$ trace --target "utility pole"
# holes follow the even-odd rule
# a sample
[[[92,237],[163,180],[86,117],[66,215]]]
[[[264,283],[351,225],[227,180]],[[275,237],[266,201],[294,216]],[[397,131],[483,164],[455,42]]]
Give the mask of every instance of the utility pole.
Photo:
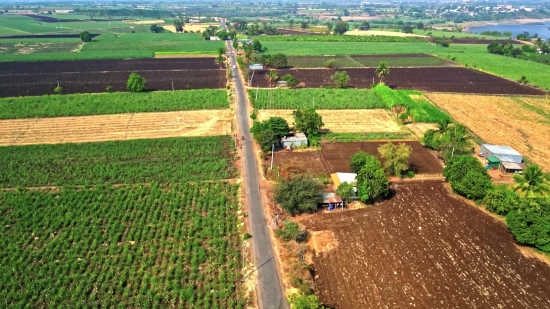
[[[274,144],[272,144],[272,148],[271,161],[270,168],[272,171],[274,156]]]

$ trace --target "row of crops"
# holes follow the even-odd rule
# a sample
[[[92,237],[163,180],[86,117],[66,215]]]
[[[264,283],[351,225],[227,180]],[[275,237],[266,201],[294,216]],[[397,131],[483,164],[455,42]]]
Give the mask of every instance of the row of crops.
[[[234,146],[230,136],[175,138],[152,139],[90,143],[16,146],[0,147],[0,187],[18,187],[76,185],[153,183],[153,182],[170,183],[224,179],[233,178],[236,172],[233,163]]]
[[[249,96],[254,107],[260,109],[289,109],[304,108],[331,109],[364,109],[385,108],[385,104],[374,94],[372,90],[362,89],[317,89],[305,88],[297,90],[275,89],[257,89],[249,90]]]
[[[221,109],[229,107],[226,91],[221,89],[201,89],[197,90],[171,91],[160,91],[140,93],[118,93],[58,95],[0,98],[0,119],[17,119],[22,118],[76,116],[129,113],[158,112],[209,109]]]
[[[34,308],[129,308],[162,308],[167,307],[190,308],[244,308],[243,301],[238,299],[236,290],[240,277],[240,238],[237,226],[238,186],[225,182],[205,182],[168,185],[144,185],[98,186],[86,189],[64,188],[60,190],[39,191],[35,190],[4,191],[0,193],[0,294],[1,307]]]
[[[306,41],[323,42],[427,42],[424,38],[420,37],[408,36],[403,37],[395,36],[372,36],[350,35],[270,35],[264,36],[254,38],[264,41],[295,41],[302,42]]]

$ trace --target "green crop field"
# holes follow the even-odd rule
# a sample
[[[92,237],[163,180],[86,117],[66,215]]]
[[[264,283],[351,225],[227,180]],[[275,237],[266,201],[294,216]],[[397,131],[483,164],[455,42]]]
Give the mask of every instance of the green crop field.
[[[289,56],[288,59],[289,66],[303,68],[320,68],[327,67],[327,61],[333,61],[333,68],[344,67],[377,67],[382,62],[386,62],[392,67],[415,67],[438,66],[450,66],[455,65],[451,62],[431,55],[415,56],[404,55],[400,57],[395,55],[378,55],[374,56],[364,55],[342,55],[338,56]]]
[[[29,17],[18,15],[0,15],[0,35],[15,34],[36,34],[40,33],[65,32],[70,31],[76,33],[85,30],[98,30],[119,27],[129,27],[130,24],[117,21],[105,22],[84,21],[80,22],[55,22],[53,23],[41,22]],[[7,31],[11,31],[11,33],[7,33]]]
[[[0,98],[0,119],[38,118],[47,117],[74,116],[151,112],[163,112],[185,110],[214,109],[228,108],[229,104],[226,91],[217,89],[201,89],[199,90],[171,91],[162,91],[139,93],[120,93],[86,94],[55,95],[26,97]]]
[[[341,36],[343,35],[272,35],[266,36],[253,37],[256,39],[267,42],[278,41],[310,42],[367,42],[371,43],[390,42],[398,42],[402,43],[407,42],[407,43],[414,42],[425,42],[424,38],[412,36],[405,37],[393,36],[372,36],[350,35]]]
[[[59,39],[0,39],[0,55],[2,55],[0,62],[7,61],[12,57],[16,57],[19,55],[23,57],[28,57],[29,54],[44,54],[71,53],[78,51],[83,42],[78,39],[72,39],[63,38]]]
[[[5,191],[0,193],[0,297],[3,307],[22,308],[162,308],[175,306],[181,308],[244,308],[243,300],[238,300],[237,288],[240,277],[240,234],[237,227],[238,187],[224,182],[177,184],[168,186],[150,185],[109,187],[101,186],[83,189],[68,188],[44,191],[33,190]]]
[[[274,41],[268,41],[260,40],[263,46],[268,48],[267,53],[272,54],[282,53],[288,56],[327,55],[345,55],[368,54],[406,54],[435,53],[444,48],[440,47],[424,42],[405,43],[385,42],[369,43],[353,42],[310,42]]]
[[[260,89],[258,90],[249,90],[249,95],[254,108],[262,109],[284,109],[307,108],[314,107],[320,109],[361,109],[384,108],[386,107],[371,90],[359,89],[299,89],[295,90],[285,89]]]
[[[169,183],[224,179],[236,177],[232,156],[234,149],[230,136],[218,136],[216,137],[176,138],[151,139],[92,143],[14,146],[0,147],[0,187],[101,184],[134,183],[151,183],[156,182]]]

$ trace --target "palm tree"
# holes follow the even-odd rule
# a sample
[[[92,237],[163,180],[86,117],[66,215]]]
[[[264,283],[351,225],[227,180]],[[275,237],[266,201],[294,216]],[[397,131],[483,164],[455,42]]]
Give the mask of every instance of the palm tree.
[[[390,74],[390,70],[386,63],[387,62],[380,62],[380,63],[375,72],[376,75],[379,79],[380,77],[380,83],[383,83],[383,78],[389,75]]]
[[[546,182],[550,180],[550,176],[542,171],[541,167],[536,164],[529,164],[522,174],[514,174],[513,177],[516,183],[512,187],[514,191],[519,193],[523,197],[550,196],[550,185]]]
[[[538,48],[542,48],[544,44],[544,42],[541,38],[537,38],[534,43],[534,45]]]
[[[271,70],[267,72],[269,73],[265,75],[265,77],[268,81],[270,88],[272,82],[277,82],[279,80],[279,76],[277,71],[275,71]]]
[[[449,126],[451,123],[448,119],[444,118],[445,119],[441,119],[437,124],[437,131],[442,134],[445,134],[449,128]]]

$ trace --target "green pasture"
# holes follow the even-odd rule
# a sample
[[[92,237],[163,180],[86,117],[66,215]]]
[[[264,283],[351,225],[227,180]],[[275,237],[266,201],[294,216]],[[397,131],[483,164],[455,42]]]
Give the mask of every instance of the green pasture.
[[[435,53],[444,48],[424,42],[403,43],[387,42],[366,43],[364,42],[305,42],[279,41],[275,42],[269,41],[262,41],[260,37],[261,44],[269,49],[266,53],[273,54],[281,53],[290,56],[301,56],[344,55],[367,54],[407,54],[430,53]]]
[[[89,31],[95,30],[97,31],[105,29],[120,27],[130,27],[131,24],[116,21],[106,22],[95,22],[91,21],[73,22],[63,22],[53,23],[41,22],[29,17],[18,15],[0,15],[0,35],[29,34],[64,32],[70,31],[75,33],[86,30]]]
[[[364,55],[341,55],[337,56],[288,56],[288,62],[289,66],[303,68],[320,68],[327,67],[328,63],[326,62],[333,62],[333,68],[346,67],[377,67],[381,62],[385,62],[394,67],[415,67],[438,66],[446,66],[454,64],[441,58],[428,55],[421,57],[415,57],[404,55],[401,57],[396,57],[392,55],[385,57],[381,55],[374,56]]]
[[[53,95],[5,98],[0,98],[0,119],[38,118],[51,117],[97,115],[127,113],[162,112],[185,110],[220,109],[229,107],[226,91],[218,89],[201,89],[197,90],[171,91],[162,91],[139,93],[120,93],[86,94]]]

